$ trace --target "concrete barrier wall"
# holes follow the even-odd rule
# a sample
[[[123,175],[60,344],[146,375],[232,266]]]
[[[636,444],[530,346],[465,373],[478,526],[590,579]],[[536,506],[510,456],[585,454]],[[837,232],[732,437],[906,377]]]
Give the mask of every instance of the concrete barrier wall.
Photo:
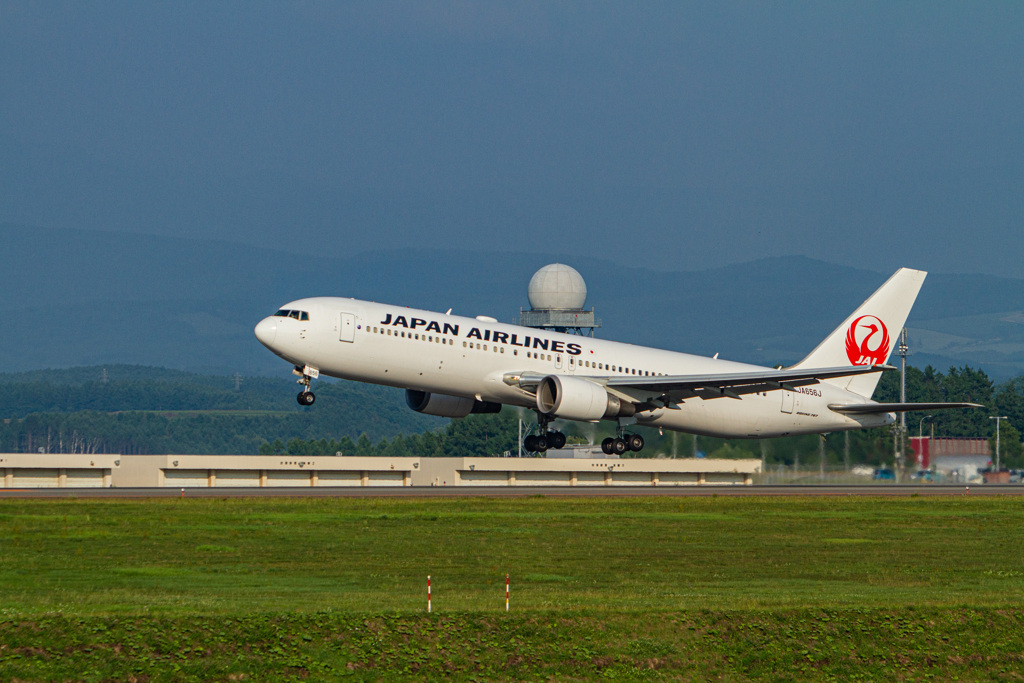
[[[402,458],[315,456],[234,456],[166,455],[128,456],[116,455],[0,454],[0,481],[4,488],[31,487],[237,487],[287,486],[294,487],[357,486],[656,486],[749,484],[760,469],[759,460],[567,458]]]

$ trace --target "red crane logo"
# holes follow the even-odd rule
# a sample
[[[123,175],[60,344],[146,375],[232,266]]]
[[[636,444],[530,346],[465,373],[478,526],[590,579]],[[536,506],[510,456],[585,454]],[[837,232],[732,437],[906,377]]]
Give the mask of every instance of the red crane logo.
[[[870,315],[865,315],[859,317],[852,322],[846,336],[846,350],[848,358],[853,365],[881,365],[886,362],[890,349],[890,338],[885,324],[877,317]]]

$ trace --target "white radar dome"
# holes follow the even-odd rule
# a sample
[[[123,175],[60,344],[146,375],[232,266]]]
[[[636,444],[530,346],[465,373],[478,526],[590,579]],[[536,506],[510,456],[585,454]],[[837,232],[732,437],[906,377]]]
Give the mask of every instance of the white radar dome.
[[[587,292],[585,283],[581,275],[572,267],[562,264],[550,264],[537,271],[530,280],[528,291],[530,306],[535,310],[582,310],[586,301]]]

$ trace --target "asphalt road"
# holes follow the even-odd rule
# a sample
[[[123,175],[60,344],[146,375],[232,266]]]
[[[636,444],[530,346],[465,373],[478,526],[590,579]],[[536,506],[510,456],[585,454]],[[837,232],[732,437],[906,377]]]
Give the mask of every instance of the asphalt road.
[[[483,487],[253,487],[175,488],[81,488],[0,489],[0,499],[23,498],[183,498],[296,497],[446,497],[452,498],[475,497],[523,497],[527,496],[578,497],[666,496],[675,497],[704,496],[913,496],[933,496],[1024,495],[1024,485],[883,485],[792,485],[734,486],[621,486],[551,487],[547,486]]]

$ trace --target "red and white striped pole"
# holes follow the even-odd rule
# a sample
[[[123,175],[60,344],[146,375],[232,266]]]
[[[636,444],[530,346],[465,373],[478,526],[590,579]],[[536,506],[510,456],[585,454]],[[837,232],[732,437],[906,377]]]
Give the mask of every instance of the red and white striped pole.
[[[506,577],[506,611],[509,612],[509,575],[507,572]]]
[[[427,589],[428,605],[428,613],[430,613],[432,609],[431,602],[431,578],[428,574],[428,585]]]

